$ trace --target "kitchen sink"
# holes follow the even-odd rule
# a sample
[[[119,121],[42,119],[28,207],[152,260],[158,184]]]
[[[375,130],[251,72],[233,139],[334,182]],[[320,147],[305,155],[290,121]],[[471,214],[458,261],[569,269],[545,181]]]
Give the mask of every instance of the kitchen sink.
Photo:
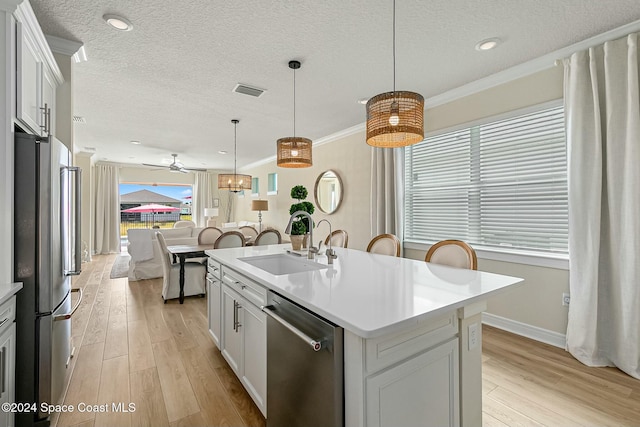
[[[274,254],[270,255],[238,258],[237,259],[274,275],[292,274],[297,273],[317,270],[327,268],[328,265],[318,263],[308,259],[286,254]]]

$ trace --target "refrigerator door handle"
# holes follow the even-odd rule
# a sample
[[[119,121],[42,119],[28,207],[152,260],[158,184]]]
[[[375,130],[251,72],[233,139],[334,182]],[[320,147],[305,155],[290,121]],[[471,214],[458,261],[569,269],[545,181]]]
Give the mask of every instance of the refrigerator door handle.
[[[69,173],[74,175],[74,200],[72,204],[74,215],[73,219],[74,257],[74,263],[72,268],[64,273],[67,275],[78,275],[81,273],[82,253],[82,243],[80,231],[81,217],[81,169],[78,167],[65,167],[65,169],[69,171]]]
[[[79,292],[79,296],[78,300],[72,310],[68,313],[54,316],[52,321],[56,321],[67,320],[71,318],[80,305],[82,301],[83,295],[82,289],[80,288],[73,288],[69,291],[73,293],[75,292]]]

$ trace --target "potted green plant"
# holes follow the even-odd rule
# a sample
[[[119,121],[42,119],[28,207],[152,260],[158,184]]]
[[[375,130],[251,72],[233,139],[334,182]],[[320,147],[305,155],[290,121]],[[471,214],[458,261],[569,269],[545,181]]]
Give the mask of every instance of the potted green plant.
[[[306,235],[310,228],[310,227],[314,225],[309,223],[309,218],[299,215],[297,220],[293,222],[290,235],[292,246],[294,250],[299,250],[305,245]],[[308,201],[304,201],[309,193],[303,185],[296,185],[291,190],[290,194],[292,198],[297,200],[298,202],[292,204],[289,211],[290,215],[294,214],[297,211],[303,211],[313,215],[315,209],[314,205]]]

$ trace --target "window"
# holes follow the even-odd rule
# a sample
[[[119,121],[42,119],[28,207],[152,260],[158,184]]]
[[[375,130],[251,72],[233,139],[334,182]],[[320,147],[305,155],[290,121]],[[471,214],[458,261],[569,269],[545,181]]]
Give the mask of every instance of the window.
[[[277,173],[272,173],[268,174],[268,186],[267,195],[277,195]]]
[[[564,109],[557,106],[465,128],[431,137],[405,150],[405,239],[416,242],[433,242],[445,239],[460,239],[487,249],[496,248],[562,254],[568,254],[568,207],[566,141],[564,129]]]
[[[253,197],[258,197],[259,195],[259,178],[257,177],[253,177],[252,180],[251,193]]]

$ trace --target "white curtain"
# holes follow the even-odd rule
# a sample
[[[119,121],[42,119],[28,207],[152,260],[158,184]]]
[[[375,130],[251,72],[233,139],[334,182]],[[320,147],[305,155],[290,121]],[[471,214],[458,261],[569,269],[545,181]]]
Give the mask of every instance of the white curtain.
[[[403,163],[404,149],[375,148],[371,147],[371,203],[370,207],[371,223],[371,238],[384,233],[394,234],[402,240],[404,195],[403,188]]]
[[[95,164],[96,185],[95,190],[95,223],[94,250],[96,254],[120,253],[120,215],[119,192],[119,170],[117,166],[102,164]]]
[[[565,61],[565,102],[567,129],[569,172],[570,282],[571,299],[567,333],[567,349],[580,361],[591,366],[615,366],[636,378],[640,378],[640,106],[637,34],[632,35],[574,54]]]
[[[195,172],[194,183],[192,198],[192,219],[198,227],[202,227],[206,226],[206,220],[204,214],[204,209],[213,207],[213,201],[217,194],[217,182],[215,174],[204,172]]]

